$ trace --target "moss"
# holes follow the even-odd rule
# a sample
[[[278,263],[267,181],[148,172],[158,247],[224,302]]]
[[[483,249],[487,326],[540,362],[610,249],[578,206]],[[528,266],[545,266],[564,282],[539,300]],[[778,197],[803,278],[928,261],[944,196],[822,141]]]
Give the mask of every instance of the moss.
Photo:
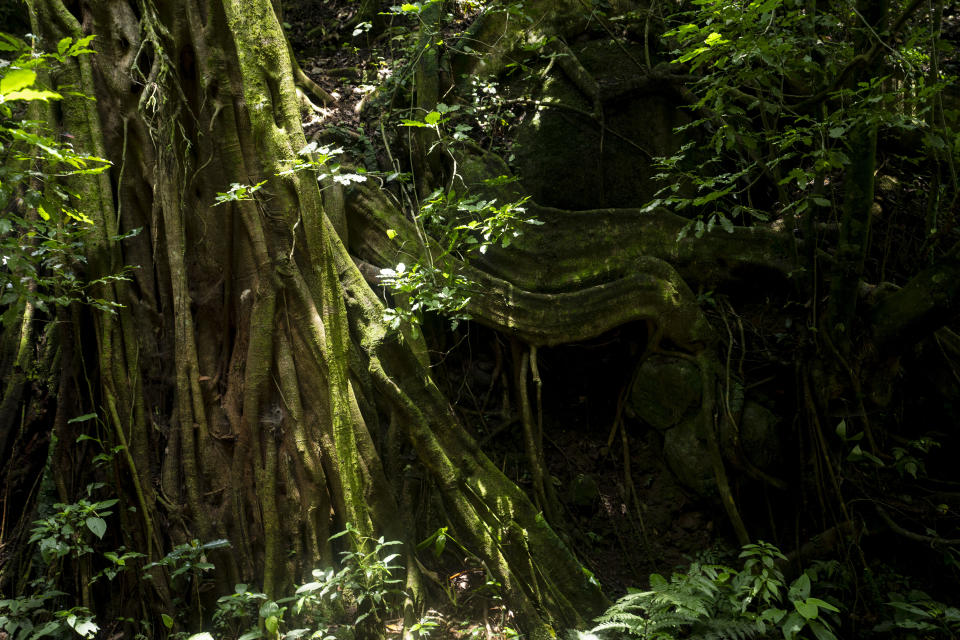
[[[524,82],[512,83],[511,92],[558,106],[541,106],[519,127],[513,152],[516,156],[515,165],[527,192],[540,204],[572,210],[581,210],[605,207],[639,207],[651,200],[656,188],[652,178],[656,172],[651,157],[673,154],[679,145],[671,130],[688,119],[668,92],[652,93],[648,87],[642,91],[612,90],[619,86],[626,86],[640,73],[618,45],[604,40],[595,40],[576,47],[568,55],[576,56],[578,68],[586,74],[597,93],[589,96],[561,65],[554,65],[543,85],[534,87]],[[633,58],[643,59],[642,47],[632,46]],[[599,105],[600,113],[591,117]]]

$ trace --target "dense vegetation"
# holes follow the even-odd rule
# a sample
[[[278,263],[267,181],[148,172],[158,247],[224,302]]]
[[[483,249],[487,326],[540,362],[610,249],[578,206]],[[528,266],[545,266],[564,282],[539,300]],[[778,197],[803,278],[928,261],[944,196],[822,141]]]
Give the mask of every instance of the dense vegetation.
[[[0,35],[0,325],[2,506],[0,524],[0,637],[422,638],[426,636],[728,638],[950,637],[960,632],[957,443],[960,337],[951,327],[960,311],[957,52],[960,5],[916,0],[435,0],[396,4],[374,0],[29,1],[5,21],[31,35]]]

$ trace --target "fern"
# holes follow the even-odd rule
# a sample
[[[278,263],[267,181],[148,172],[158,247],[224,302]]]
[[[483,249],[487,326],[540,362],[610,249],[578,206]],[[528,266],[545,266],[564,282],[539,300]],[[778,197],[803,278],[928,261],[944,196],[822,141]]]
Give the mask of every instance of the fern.
[[[768,625],[760,619],[756,619],[729,617],[720,617],[702,621],[700,626],[694,628],[692,636],[706,640],[748,640],[759,637],[769,631]]]
[[[822,600],[810,597],[810,589],[817,576],[816,571],[809,570],[800,576],[786,592],[783,575],[774,564],[782,555],[774,546],[762,543],[745,546],[740,558],[744,561],[742,570],[737,570],[723,564],[694,562],[683,572],[674,573],[669,580],[658,574],[651,574],[649,591],[633,590],[621,598],[596,620],[597,625],[588,632],[573,632],[571,640],[598,640],[626,635],[645,640],[674,640],[678,638],[695,638],[707,640],[748,640],[760,637],[778,628],[788,640],[796,638],[800,630],[808,626],[820,640],[835,639],[828,618],[837,608]],[[791,612],[794,608],[805,611],[804,617]]]

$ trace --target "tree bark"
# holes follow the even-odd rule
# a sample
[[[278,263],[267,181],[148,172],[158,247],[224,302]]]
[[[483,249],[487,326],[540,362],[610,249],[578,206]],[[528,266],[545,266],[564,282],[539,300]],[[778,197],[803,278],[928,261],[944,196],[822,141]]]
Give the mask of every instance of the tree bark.
[[[30,6],[47,47],[66,35],[96,34],[100,54],[69,69],[98,101],[65,100],[61,125],[83,145],[114,162],[111,174],[78,183],[84,208],[96,222],[90,250],[91,277],[111,273],[125,263],[138,267],[131,281],[104,285],[101,296],[126,305],[117,315],[94,314],[96,400],[117,441],[127,446],[125,473],[137,489],[120,493],[142,516],[142,538],[153,559],[190,537],[230,539],[235,552],[220,556],[222,575],[260,585],[270,598],[284,593],[316,567],[333,563],[326,537],[350,523],[362,533],[403,540],[410,559],[428,524],[401,517],[397,487],[383,472],[389,451],[379,420],[386,415],[406,433],[405,450],[412,450],[435,486],[458,536],[503,585],[507,600],[531,634],[547,634],[550,625],[577,626],[600,611],[606,600],[528,498],[491,463],[464,430],[413,351],[384,330],[382,306],[358,271],[324,213],[323,199],[312,173],[280,176],[305,144],[287,44],[270,1],[93,2],[71,9],[57,0],[35,0]],[[212,206],[231,183],[266,183],[253,199]],[[140,236],[120,241],[118,235],[142,227]],[[169,523],[169,539],[153,523],[161,520]]]

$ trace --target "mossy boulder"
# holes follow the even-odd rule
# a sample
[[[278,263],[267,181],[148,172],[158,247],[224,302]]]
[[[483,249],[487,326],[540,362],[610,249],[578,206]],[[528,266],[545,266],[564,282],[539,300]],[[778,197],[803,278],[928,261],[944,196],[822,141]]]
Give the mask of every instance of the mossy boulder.
[[[644,361],[637,372],[628,400],[627,412],[660,431],[665,431],[696,415],[701,401],[702,384],[699,370],[696,365],[688,360],[669,356],[654,356]]]
[[[652,178],[657,171],[653,166],[653,157],[673,154],[679,145],[672,129],[688,121],[688,115],[679,108],[680,103],[666,87],[630,88],[642,73],[620,47],[604,40],[592,40],[571,47],[571,52],[558,55],[574,56],[582,77],[575,80],[556,63],[539,86],[531,88],[528,83],[514,82],[510,92],[551,105],[533,108],[517,131],[513,148],[513,163],[527,193],[542,205],[578,210],[612,207],[639,207],[651,200],[657,188]],[[632,59],[643,60],[642,47],[630,46]],[[591,84],[596,94],[588,95],[580,85]]]

